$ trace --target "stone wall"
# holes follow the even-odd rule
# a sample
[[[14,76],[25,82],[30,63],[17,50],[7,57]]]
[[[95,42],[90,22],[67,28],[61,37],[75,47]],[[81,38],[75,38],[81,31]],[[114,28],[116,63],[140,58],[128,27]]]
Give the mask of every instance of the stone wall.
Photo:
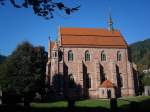
[[[79,48],[73,47],[61,47],[61,52],[63,53],[62,60],[60,62],[58,58],[52,58],[54,57],[49,58],[49,60],[47,66],[47,73],[51,80],[55,73],[56,74],[62,73],[60,74],[66,73],[68,74],[66,75],[72,74],[75,82],[78,86],[79,84],[83,90],[82,89],[82,94],[84,94],[84,92],[88,92],[89,97],[93,98],[97,98],[99,94],[98,95],[98,90],[101,83],[101,70],[103,69],[106,79],[110,80],[113,84],[114,83],[117,88],[117,92],[122,96],[134,95],[134,81],[133,76],[132,65],[128,60],[128,53],[127,49],[111,48],[94,48],[86,47],[88,48],[78,47]],[[88,74],[91,84],[91,86],[88,90],[84,90],[85,83],[84,82],[84,74]],[[73,61],[68,61],[68,51],[70,51],[70,49],[73,53]],[[85,51],[87,51],[88,50],[90,54],[90,61],[85,61]],[[103,50],[106,55],[106,61],[101,61],[101,53]],[[117,54],[118,50],[121,54],[121,61],[117,61]],[[119,81],[121,77],[122,79],[122,87],[119,87],[118,83],[118,79]],[[67,65],[67,72],[64,69],[64,63],[66,67]],[[58,49],[56,49],[54,50],[58,52]],[[50,51],[47,53],[52,54]],[[119,75],[119,79],[118,77]]]

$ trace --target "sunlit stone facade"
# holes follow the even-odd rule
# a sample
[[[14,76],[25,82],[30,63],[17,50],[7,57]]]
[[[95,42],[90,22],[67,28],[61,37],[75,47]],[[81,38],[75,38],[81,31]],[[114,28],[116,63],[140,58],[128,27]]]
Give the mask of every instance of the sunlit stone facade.
[[[61,89],[58,89],[65,94],[76,94],[77,91],[79,96],[92,98],[103,98],[112,97],[127,96],[131,96],[135,95],[135,87],[133,70],[133,66],[130,60],[128,52],[128,46],[126,42],[120,32],[116,30],[99,29],[89,28],[60,28],[58,34],[58,42],[53,42],[49,40],[48,56],[47,69],[47,80],[52,87],[58,88],[54,86],[58,84]],[[71,86],[72,83],[76,86]],[[71,80],[73,83],[68,82]],[[68,92],[65,93],[64,90]],[[59,77],[59,80],[56,79]]]

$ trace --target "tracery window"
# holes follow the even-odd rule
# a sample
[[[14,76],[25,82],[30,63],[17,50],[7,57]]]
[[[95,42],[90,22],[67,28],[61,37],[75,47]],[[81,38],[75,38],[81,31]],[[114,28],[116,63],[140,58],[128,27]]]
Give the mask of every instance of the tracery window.
[[[85,52],[85,61],[90,61],[90,54],[88,50],[86,51]]]
[[[102,51],[101,54],[101,61],[106,61],[106,55],[104,51]]]
[[[118,51],[117,54],[117,61],[121,61],[121,56],[122,58],[120,51]]]
[[[68,61],[73,61],[73,52],[70,50],[68,53]]]

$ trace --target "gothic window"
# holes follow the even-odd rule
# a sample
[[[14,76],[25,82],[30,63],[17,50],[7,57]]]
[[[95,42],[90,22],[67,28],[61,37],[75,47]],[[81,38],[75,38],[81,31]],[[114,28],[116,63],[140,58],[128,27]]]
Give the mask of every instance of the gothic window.
[[[85,54],[85,61],[90,61],[90,55],[89,51],[86,51]]]
[[[106,61],[106,55],[103,50],[101,53],[101,61]]]
[[[73,61],[73,52],[70,50],[68,53],[68,61]]]
[[[117,53],[117,61],[121,61],[121,54],[119,50]]]

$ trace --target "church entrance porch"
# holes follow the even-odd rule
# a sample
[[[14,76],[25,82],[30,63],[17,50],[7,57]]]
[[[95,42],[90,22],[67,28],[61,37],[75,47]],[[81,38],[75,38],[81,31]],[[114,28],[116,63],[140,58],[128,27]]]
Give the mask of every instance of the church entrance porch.
[[[98,95],[100,95],[97,97],[102,98],[110,98],[108,99],[112,98],[115,98],[116,97],[115,88],[114,84],[108,80],[105,80],[100,86],[98,91]]]

